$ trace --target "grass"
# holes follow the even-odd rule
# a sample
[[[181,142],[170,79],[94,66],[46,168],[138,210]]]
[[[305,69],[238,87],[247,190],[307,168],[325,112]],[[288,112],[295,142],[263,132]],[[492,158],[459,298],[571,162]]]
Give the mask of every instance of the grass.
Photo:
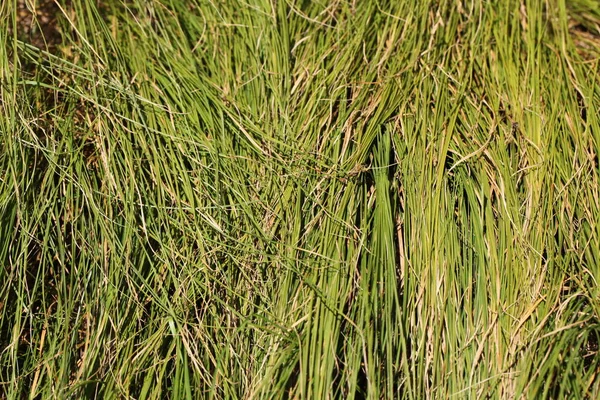
[[[515,398],[593,399],[600,397],[600,212],[598,151],[600,144],[600,5],[593,0],[451,1],[365,1],[69,0],[9,0],[0,4],[0,262],[0,398],[246,399]]]

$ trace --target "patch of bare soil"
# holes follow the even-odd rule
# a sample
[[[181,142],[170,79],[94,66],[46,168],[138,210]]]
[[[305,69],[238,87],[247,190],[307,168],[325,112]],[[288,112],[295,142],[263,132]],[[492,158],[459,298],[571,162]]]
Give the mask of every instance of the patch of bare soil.
[[[61,12],[54,0],[17,0],[17,36],[21,40],[39,48],[53,52],[62,43],[62,36],[59,29],[57,19]]]
[[[571,18],[569,21],[569,32],[580,56],[586,60],[594,60],[600,58],[600,20],[595,20],[579,18]]]

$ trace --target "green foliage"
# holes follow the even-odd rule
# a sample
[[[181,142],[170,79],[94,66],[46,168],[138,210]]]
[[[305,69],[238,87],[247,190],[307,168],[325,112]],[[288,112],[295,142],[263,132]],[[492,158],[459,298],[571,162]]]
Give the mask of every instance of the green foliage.
[[[0,398],[254,399],[537,398],[595,399],[600,397],[600,211],[598,150],[600,145],[600,7],[593,0],[405,1],[78,0],[59,2],[10,0],[0,4],[0,316]]]

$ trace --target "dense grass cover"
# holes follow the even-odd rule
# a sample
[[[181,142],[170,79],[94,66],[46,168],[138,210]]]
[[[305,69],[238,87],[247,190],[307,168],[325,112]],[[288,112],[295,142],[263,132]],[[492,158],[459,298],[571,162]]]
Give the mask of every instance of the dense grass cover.
[[[600,398],[600,278],[600,3],[595,0],[402,0],[269,0],[9,0],[0,2],[0,398],[242,399]]]

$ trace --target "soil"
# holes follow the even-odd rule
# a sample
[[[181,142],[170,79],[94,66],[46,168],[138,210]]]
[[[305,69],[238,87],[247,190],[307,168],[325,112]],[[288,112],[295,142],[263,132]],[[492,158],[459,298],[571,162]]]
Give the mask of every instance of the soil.
[[[52,52],[62,43],[62,37],[58,24],[58,16],[62,13],[54,0],[17,0],[17,36],[21,40],[39,48]]]
[[[600,21],[578,20],[571,18],[569,20],[569,32],[580,56],[585,60],[593,60],[600,56]]]

